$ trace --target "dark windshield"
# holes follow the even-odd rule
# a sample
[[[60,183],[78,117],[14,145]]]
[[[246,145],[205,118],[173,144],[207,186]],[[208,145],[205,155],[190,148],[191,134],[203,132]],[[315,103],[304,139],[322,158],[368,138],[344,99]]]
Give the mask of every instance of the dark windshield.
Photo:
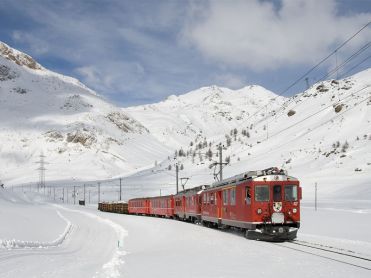
[[[295,185],[286,185],[285,188],[285,200],[288,201],[297,201],[297,186]]]
[[[263,185],[259,186],[256,186],[255,189],[255,200],[258,201],[269,201],[269,189],[268,185]]]
[[[278,202],[282,201],[281,189],[281,185],[274,185],[273,188],[273,198],[274,202]]]

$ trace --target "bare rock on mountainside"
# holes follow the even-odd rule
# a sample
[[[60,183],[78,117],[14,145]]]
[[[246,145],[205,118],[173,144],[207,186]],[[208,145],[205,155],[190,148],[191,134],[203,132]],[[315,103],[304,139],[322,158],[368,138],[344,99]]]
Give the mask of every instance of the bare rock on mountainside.
[[[78,130],[77,131],[71,132],[67,134],[67,138],[66,139],[68,143],[79,143],[84,146],[86,147],[90,147],[91,145],[97,141],[97,140],[94,134],[90,132],[83,130],[84,131]]]
[[[7,59],[12,61],[21,66],[25,66],[31,69],[40,70],[44,69],[43,68],[43,67],[35,61],[32,57],[28,55],[15,50],[11,48],[7,45],[1,42],[0,43],[0,55],[1,55]]]
[[[5,81],[14,79],[18,77],[18,74],[14,71],[13,71],[8,67],[4,65],[0,65],[0,81]]]
[[[90,108],[94,106],[84,101],[80,95],[75,95],[77,94],[70,96],[69,96],[66,100],[64,104],[59,108],[66,110],[72,110],[77,111],[81,108]]]
[[[343,104],[339,104],[335,106],[334,109],[336,113],[342,112],[341,111],[344,105]]]
[[[15,93],[20,94],[27,94],[28,90],[23,88],[17,87],[15,89],[14,87],[12,91]]]
[[[43,134],[48,138],[48,141],[54,142],[58,140],[63,140],[63,136],[60,131],[56,131],[52,130],[54,131],[49,131]]]
[[[288,116],[289,117],[290,117],[296,114],[296,111],[292,110],[289,110],[287,114]]]
[[[120,112],[111,112],[105,117],[109,120],[118,127],[118,128],[127,133],[130,132],[134,132],[133,127],[137,127],[141,133],[144,129],[146,133],[148,130],[138,122],[129,117],[125,114]]]

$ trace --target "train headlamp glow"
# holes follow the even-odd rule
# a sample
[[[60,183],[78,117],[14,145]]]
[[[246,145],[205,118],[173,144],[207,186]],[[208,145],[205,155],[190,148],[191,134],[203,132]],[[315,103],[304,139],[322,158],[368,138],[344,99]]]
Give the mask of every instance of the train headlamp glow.
[[[292,213],[297,213],[297,209],[295,208],[294,207],[292,211],[294,212]]]
[[[258,208],[257,211],[258,214],[261,214],[262,213],[262,209],[260,208]]]

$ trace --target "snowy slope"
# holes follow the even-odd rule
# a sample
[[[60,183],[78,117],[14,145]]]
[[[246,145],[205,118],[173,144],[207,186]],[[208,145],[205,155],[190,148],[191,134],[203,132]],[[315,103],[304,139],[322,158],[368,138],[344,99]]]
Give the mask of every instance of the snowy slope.
[[[223,146],[223,160],[230,163],[224,167],[224,178],[247,170],[281,166],[300,179],[304,188],[304,199],[312,199],[315,182],[323,198],[362,199],[371,198],[370,182],[371,178],[371,132],[370,69],[341,80],[329,80],[315,84],[308,90],[290,98],[280,97],[259,86],[249,86],[236,91],[215,86],[206,87],[178,96],[174,95],[159,103],[121,109],[108,103],[76,80],[48,71],[24,54],[3,46],[0,58],[0,114],[1,120],[0,173],[2,181],[17,183],[37,180],[36,162],[43,150],[48,162],[47,180],[77,179],[83,180],[106,179],[116,175],[139,172],[123,180],[126,186],[125,198],[159,194],[160,188],[163,193],[175,193],[174,164],[178,163],[181,167],[180,177],[189,177],[186,187],[213,182],[216,169],[208,166],[218,160],[217,147],[220,142]],[[113,191],[112,199],[117,198],[117,192]]]
[[[177,151],[176,161],[184,168],[179,177],[190,177],[186,187],[190,187],[203,183],[211,183],[213,179],[213,168],[209,169],[209,165],[220,159],[216,155],[218,143],[224,144],[223,156],[231,162],[224,168],[224,177],[231,176],[247,170],[267,168],[273,166],[283,167],[302,181],[305,199],[312,199],[316,181],[321,195],[326,198],[357,199],[371,199],[370,181],[371,176],[371,68],[353,76],[340,80],[330,80],[315,84],[309,90],[289,98],[275,98],[273,94],[259,87],[249,87],[236,91],[215,87],[205,88],[177,97],[173,96],[161,103],[130,108],[124,110],[140,120],[161,141],[166,142]],[[161,162],[158,166],[150,171],[143,172],[126,181],[139,184],[150,177],[154,184],[152,188],[145,188],[156,194],[156,184],[174,182],[174,178],[169,176],[167,169],[174,168],[174,161],[172,157]],[[169,193],[173,193],[175,186],[161,188]],[[257,93],[249,100],[249,95],[253,92]]]
[[[205,87],[179,96],[171,95],[164,101],[156,104],[152,104],[134,107],[125,108],[124,111],[128,113],[145,125],[157,139],[175,148],[183,147],[196,138],[200,139],[206,137],[212,140],[219,140],[221,135],[228,134],[231,129],[240,126],[244,121],[255,113],[263,106],[274,99],[272,107],[278,108],[284,101],[284,97],[278,97],[273,93],[259,86],[254,85],[235,90],[215,86]]]
[[[325,209],[320,207],[319,211],[306,207],[302,208],[302,225],[298,234],[298,241],[307,245],[321,248],[330,252],[301,246],[293,243],[275,243],[247,240],[241,231],[213,229],[187,222],[161,218],[118,214],[100,212],[95,207],[87,207],[49,203],[33,192],[21,193],[18,188],[13,192],[0,188],[0,216],[5,225],[0,225],[0,276],[12,278],[35,277],[131,277],[135,278],[152,276],[157,277],[246,277],[247,274],[262,277],[289,277],[293,276],[306,277],[369,277],[371,262],[353,257],[371,258],[371,243],[369,235],[370,221],[363,221],[371,216],[370,204],[363,210]],[[346,219],[350,229],[344,229],[344,219]],[[351,257],[340,254],[347,254]]]
[[[40,65],[29,56],[11,48],[5,44],[0,43],[0,117],[1,121],[0,130],[0,179],[7,184],[34,181],[38,181],[38,174],[36,170],[39,166],[36,162],[40,160],[39,156],[43,153],[48,164],[46,174],[47,180],[60,179],[90,179],[105,178],[153,165],[154,161],[164,156],[169,150],[149,134],[148,130],[135,120],[82,84],[78,80],[49,71]]]

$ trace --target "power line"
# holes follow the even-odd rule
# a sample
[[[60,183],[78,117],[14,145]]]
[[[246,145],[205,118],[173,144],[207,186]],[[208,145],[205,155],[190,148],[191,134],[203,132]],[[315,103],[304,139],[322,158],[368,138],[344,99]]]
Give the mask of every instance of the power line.
[[[350,56],[341,64],[337,66],[328,73],[323,76],[316,81],[316,83],[324,80],[330,76],[335,72],[336,72],[345,65],[351,61],[363,52],[367,50],[371,45],[370,41],[363,46],[356,52],[354,53]]]
[[[360,62],[358,63],[346,72],[342,75],[344,76],[350,72],[354,69],[362,64],[370,58],[371,58],[371,55],[370,55],[364,59]]]
[[[331,104],[327,106],[314,113],[295,123],[286,128],[282,129],[271,136],[270,138],[276,136],[281,133],[303,122],[322,112],[332,106],[332,104]],[[354,94],[364,90],[365,89],[370,87],[370,85],[368,85],[342,99],[342,100],[339,101],[342,102],[346,99],[353,96]],[[268,140],[269,139],[264,139],[260,141],[260,143]],[[250,150],[243,150],[245,151],[241,151],[239,154],[243,153]],[[360,103],[368,99],[370,97],[368,97],[366,98],[360,102],[358,103]],[[255,144],[251,146],[254,146],[258,144]],[[350,110],[351,109],[347,109],[346,111]],[[286,144],[287,142],[283,143]]]
[[[284,94],[286,92],[294,86],[300,81],[308,75],[322,64],[327,60],[339,50],[343,47],[350,41],[355,37],[362,31],[366,28],[371,24],[371,20],[354,34],[345,41],[327,56],[324,58],[310,69],[296,80],[289,86],[284,90],[282,91],[280,95]]]
[[[284,90],[279,93],[279,94],[266,104],[261,107],[256,112],[251,115],[241,123],[240,124],[240,125],[246,122],[250,119],[258,114],[264,108],[281,96],[294,86],[300,82],[304,78],[312,72],[327,60],[350,41],[353,39],[361,32],[371,24],[371,21],[370,21],[366,24],[360,29],[346,40],[339,46],[328,55],[321,60],[315,65],[297,79],[290,85]]]

